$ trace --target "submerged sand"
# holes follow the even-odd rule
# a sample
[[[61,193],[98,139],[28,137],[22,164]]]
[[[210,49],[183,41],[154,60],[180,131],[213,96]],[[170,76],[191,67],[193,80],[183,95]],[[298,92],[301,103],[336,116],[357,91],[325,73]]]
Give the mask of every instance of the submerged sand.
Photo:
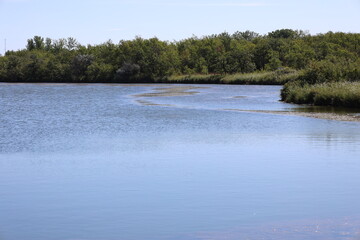
[[[223,109],[221,110],[235,111],[246,112],[259,113],[270,114],[287,115],[307,117],[313,118],[339,121],[360,122],[360,114],[353,114],[349,113],[345,114],[341,113],[319,112],[292,111],[286,111],[264,110],[254,110],[232,109]],[[133,95],[133,97],[140,97],[138,98],[147,97],[162,97],[185,96],[194,95],[200,93],[195,89],[205,89],[209,87],[185,86],[172,86],[170,87],[160,87],[152,89],[154,92],[150,92]],[[150,106],[174,106],[169,104],[158,104],[150,101],[137,99],[139,100],[136,101],[140,104]],[[235,96],[232,98],[244,98],[247,96]]]
[[[226,110],[235,111],[248,112],[259,113],[272,114],[287,115],[298,116],[314,118],[332,120],[341,121],[360,122],[360,115],[354,114],[341,114],[333,113],[313,112],[305,112],[285,111],[281,111],[261,110],[251,110],[231,109],[224,109]]]
[[[199,89],[203,89],[207,87],[182,86],[174,86],[170,87],[161,87],[152,89],[156,92],[145,93],[134,95],[136,97],[165,97],[180,96],[184,96],[193,95],[198,93],[200,92],[195,91],[191,91],[189,90]]]
[[[154,103],[150,101],[142,100],[136,100],[136,102],[142,105],[149,106],[174,106],[170,104],[162,104]]]

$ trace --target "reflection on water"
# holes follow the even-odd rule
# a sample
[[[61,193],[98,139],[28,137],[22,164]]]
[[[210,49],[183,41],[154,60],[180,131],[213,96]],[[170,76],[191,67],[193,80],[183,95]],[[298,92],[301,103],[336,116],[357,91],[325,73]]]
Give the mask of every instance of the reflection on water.
[[[208,240],[212,239],[221,240],[236,240],[240,239],[257,240],[261,239],[274,240],[302,239],[303,240],[336,240],[340,239],[345,240],[360,240],[360,220],[352,218],[343,218],[341,219],[323,219],[319,220],[309,219],[287,222],[283,223],[279,222],[275,223],[270,223],[253,227],[241,227],[222,232],[202,232],[198,233],[193,237],[196,239],[204,239]]]
[[[152,239],[179,239],[183,240],[202,239],[302,239],[359,239],[360,195],[360,134],[358,122],[344,122],[285,115],[266,114],[252,111],[291,111],[302,107],[278,102],[280,86],[179,85],[134,85],[0,84],[0,239],[15,240],[22,239],[37,240],[54,239],[122,239],[129,240]],[[220,109],[242,109],[250,111],[225,111]]]
[[[359,114],[360,109],[352,108],[339,107],[321,106],[303,106],[301,107],[293,109],[296,111],[305,112],[314,112],[327,113],[346,114],[355,114],[355,115]]]

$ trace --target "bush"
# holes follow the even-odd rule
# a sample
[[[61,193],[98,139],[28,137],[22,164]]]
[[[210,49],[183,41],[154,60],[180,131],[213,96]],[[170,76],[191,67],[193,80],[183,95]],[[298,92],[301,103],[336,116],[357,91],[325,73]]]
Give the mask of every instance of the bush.
[[[122,67],[117,70],[115,74],[115,81],[126,82],[130,82],[128,81],[134,80],[138,78],[140,73],[140,66],[136,64],[126,63],[124,63]]]

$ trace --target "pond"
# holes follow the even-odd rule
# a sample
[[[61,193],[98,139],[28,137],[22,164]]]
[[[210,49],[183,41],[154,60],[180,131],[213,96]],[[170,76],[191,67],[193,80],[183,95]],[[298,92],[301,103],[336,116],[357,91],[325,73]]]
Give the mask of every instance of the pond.
[[[48,84],[2,84],[0,88],[0,239],[9,240],[146,240],[150,239],[203,240],[274,239],[279,240],[360,239],[360,123],[321,119],[283,114],[272,114],[272,112],[296,112],[304,107],[279,102],[280,86],[194,85]]]

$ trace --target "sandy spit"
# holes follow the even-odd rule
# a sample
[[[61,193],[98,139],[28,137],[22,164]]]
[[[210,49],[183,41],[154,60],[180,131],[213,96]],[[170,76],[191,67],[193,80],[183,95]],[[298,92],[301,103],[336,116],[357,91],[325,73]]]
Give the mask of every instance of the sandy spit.
[[[251,110],[231,109],[223,109],[226,110],[235,111],[248,112],[261,113],[270,114],[289,115],[307,117],[314,118],[331,120],[342,121],[356,122],[360,122],[360,115],[346,114],[327,113],[311,112],[301,112],[283,111],[279,111],[259,110]]]
[[[184,96],[193,95],[198,93],[200,92],[194,91],[190,91],[188,90],[202,89],[207,87],[203,87],[183,86],[174,86],[172,87],[161,87],[153,89],[156,92],[145,93],[134,95],[136,97],[163,97],[180,96]]]

